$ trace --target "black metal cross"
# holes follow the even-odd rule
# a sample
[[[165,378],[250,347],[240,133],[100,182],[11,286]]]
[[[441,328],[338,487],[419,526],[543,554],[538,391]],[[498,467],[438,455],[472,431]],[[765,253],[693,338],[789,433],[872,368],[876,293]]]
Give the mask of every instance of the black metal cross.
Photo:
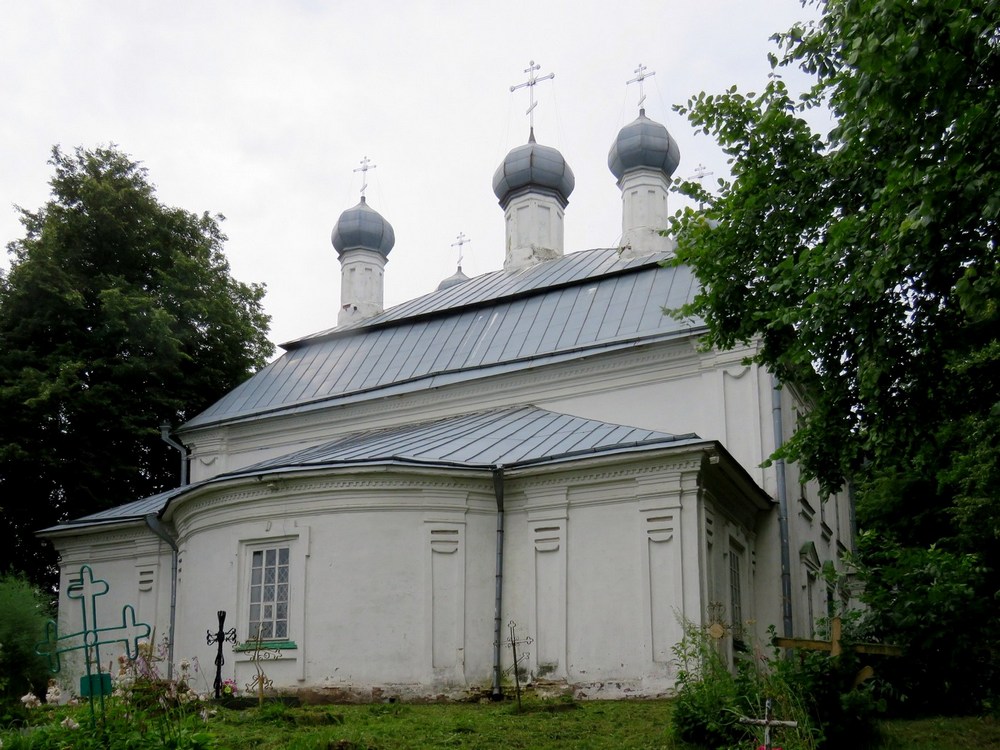
[[[226,613],[225,611],[218,611],[218,632],[207,631],[207,645],[218,644],[218,649],[215,661],[216,669],[215,679],[213,684],[216,700],[220,699],[223,685],[222,674],[222,667],[224,663],[223,646],[224,642],[236,643],[236,632],[235,628],[230,628],[227,632],[224,628]]]

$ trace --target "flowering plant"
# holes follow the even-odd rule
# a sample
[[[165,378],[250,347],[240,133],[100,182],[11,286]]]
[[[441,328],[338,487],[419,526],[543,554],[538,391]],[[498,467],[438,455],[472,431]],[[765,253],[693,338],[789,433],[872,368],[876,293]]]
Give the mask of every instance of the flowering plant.
[[[223,681],[221,694],[228,697],[235,697],[238,693],[238,686],[234,679],[227,679]]]

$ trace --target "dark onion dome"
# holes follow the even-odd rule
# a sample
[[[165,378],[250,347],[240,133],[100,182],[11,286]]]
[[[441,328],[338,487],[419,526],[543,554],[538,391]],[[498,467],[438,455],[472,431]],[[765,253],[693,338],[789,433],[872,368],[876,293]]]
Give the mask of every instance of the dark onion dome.
[[[493,178],[493,190],[504,209],[514,195],[529,189],[552,193],[556,195],[564,207],[568,202],[568,198],[575,186],[575,178],[572,171],[561,154],[557,149],[537,144],[532,130],[527,144],[517,147],[510,151],[496,171]]]
[[[469,277],[463,273],[461,265],[459,265],[455,274],[441,281],[435,291],[439,291],[451,288],[469,280]]]
[[[638,118],[620,130],[609,152],[608,159],[608,167],[619,181],[628,170],[639,168],[661,170],[668,176],[672,175],[679,163],[680,154],[678,145],[668,132],[665,126],[646,117],[642,108]]]
[[[368,206],[363,195],[359,204],[343,212],[336,223],[331,236],[332,243],[339,255],[348,250],[361,248],[371,250],[387,256],[394,245],[395,239],[393,227],[376,211]]]

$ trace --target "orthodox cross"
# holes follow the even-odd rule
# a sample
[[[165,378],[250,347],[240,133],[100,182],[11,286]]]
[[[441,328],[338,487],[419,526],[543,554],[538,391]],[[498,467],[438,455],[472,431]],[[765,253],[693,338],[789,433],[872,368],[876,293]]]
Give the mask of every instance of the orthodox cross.
[[[797,721],[779,720],[772,718],[772,698],[767,698],[765,702],[765,715],[763,719],[754,719],[746,717],[740,717],[739,722],[743,724],[764,727],[763,746],[764,750],[772,750],[771,731],[772,727],[798,727]]]
[[[714,173],[710,171],[702,164],[698,164],[695,169],[692,178],[701,182],[704,178],[708,176],[712,176]]]
[[[36,645],[36,652],[48,659],[50,671],[57,674],[61,669],[61,654],[82,649],[84,653],[86,675],[81,678],[80,694],[90,699],[92,724],[95,720],[93,701],[94,695],[99,696],[102,712],[104,708],[104,696],[111,693],[111,675],[101,672],[100,646],[118,643],[123,643],[128,660],[134,660],[138,657],[140,641],[148,639],[151,633],[151,625],[137,622],[135,610],[131,605],[124,605],[121,612],[121,624],[103,627],[98,626],[97,608],[98,598],[107,594],[111,588],[104,579],[95,579],[90,565],[82,565],[78,577],[70,580],[67,590],[67,598],[80,602],[82,628],[77,632],[59,635],[57,623],[51,620],[46,623],[46,640]]]
[[[640,95],[638,104],[641,111],[643,110],[643,105],[646,97],[644,93],[643,81],[647,78],[654,76],[656,71],[647,73],[647,67],[640,63],[638,67],[633,71],[636,73],[636,77],[626,82],[626,86],[627,86],[633,83],[638,83],[639,93]]]
[[[515,632],[516,628],[516,623],[512,620],[508,622],[509,636],[504,643],[512,650],[512,666],[504,673],[513,673],[515,681],[515,687],[519,713],[522,709],[521,704],[520,673],[519,669],[521,662],[526,660],[530,657],[530,653],[525,650],[522,654],[518,654],[517,646],[520,644],[529,645],[533,643],[533,639],[529,636],[522,639],[518,639]]]
[[[537,105],[537,103],[534,98],[534,87],[538,82],[555,78],[553,72],[541,77],[536,76],[536,71],[540,70],[540,66],[536,64],[534,60],[530,60],[528,68],[523,71],[528,74],[528,81],[510,87],[510,93],[518,89],[527,87],[529,92],[529,108],[525,111],[529,118],[529,128],[533,131],[533,111]]]
[[[360,190],[362,199],[365,199],[365,192],[367,188],[367,171],[368,171],[377,167],[377,165],[371,164],[369,159],[366,155],[360,162],[361,166],[352,170],[355,172],[362,172],[362,185]]]
[[[252,646],[253,653],[250,659],[256,670],[256,675],[245,685],[248,691],[257,693],[259,707],[263,705],[264,695],[265,690],[270,690],[273,686],[273,680],[266,675],[260,661],[280,658],[281,652],[277,650],[264,648],[265,641],[262,636],[262,625],[259,625],[255,638],[245,643],[247,647]]]
[[[465,236],[464,232],[460,232],[456,238],[457,241],[450,246],[455,247],[457,246],[459,250],[458,263],[458,267],[460,270],[463,258],[463,252],[462,250],[463,246],[471,241]]]
[[[227,632],[224,628],[226,613],[225,611],[218,611],[218,630],[215,634],[211,630],[207,631],[207,645],[218,644],[218,651],[215,659],[216,673],[213,685],[216,700],[221,699],[223,683],[222,676],[222,667],[224,663],[223,646],[224,642],[236,643],[236,632],[235,628],[230,628]]]

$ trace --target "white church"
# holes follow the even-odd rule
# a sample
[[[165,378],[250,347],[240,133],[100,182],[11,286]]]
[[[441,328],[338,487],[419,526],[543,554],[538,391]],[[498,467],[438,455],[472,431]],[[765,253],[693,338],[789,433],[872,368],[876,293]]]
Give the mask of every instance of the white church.
[[[622,240],[616,248],[563,248],[563,225],[575,177],[560,152],[530,139],[507,154],[492,180],[506,222],[504,268],[470,279],[460,271],[428,294],[384,311],[383,277],[395,239],[391,224],[364,200],[342,213],[331,239],[343,268],[338,326],[286,344],[283,355],[175,432],[189,454],[190,482],[164,493],[44,530],[61,559],[60,634],[83,629],[80,600],[66,598],[85,564],[110,587],[99,603],[102,623],[120,621],[123,605],[171,644],[174,660],[196,657],[208,671],[216,651],[205,639],[221,609],[242,643],[259,637],[274,657],[265,666],[275,690],[313,700],[499,695],[511,686],[510,622],[523,644],[522,679],[563,685],[585,698],[669,695],[678,670],[672,652],[686,622],[713,628],[727,654],[737,642],[766,641],[771,624],[783,635],[808,637],[841,596],[827,582],[852,544],[852,511],[846,493],[821,501],[815,484],[802,481],[796,465],[761,465],[793,430],[805,398],[746,359],[753,351],[703,351],[704,325],[663,314],[691,299],[698,284],[690,268],[670,265],[667,196],[680,153],[667,129],[641,112],[612,142],[607,164],[622,193]],[[256,673],[250,648],[227,646],[223,676],[246,686]],[[83,666],[79,651],[64,655],[62,677],[73,685]]]

